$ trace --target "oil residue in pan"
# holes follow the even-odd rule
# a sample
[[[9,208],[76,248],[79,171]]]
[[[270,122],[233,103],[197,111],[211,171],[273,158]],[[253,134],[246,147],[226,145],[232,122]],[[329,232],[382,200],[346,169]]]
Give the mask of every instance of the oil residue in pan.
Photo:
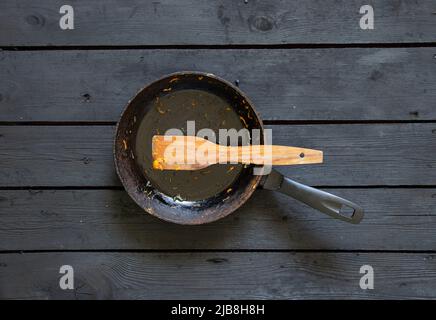
[[[153,169],[152,164],[151,143],[153,135],[160,134],[165,134],[166,130],[176,128],[181,129],[186,135],[187,129],[187,121],[195,121],[196,131],[206,127],[212,129],[218,138],[218,130],[234,128],[238,130],[244,127],[238,115],[226,100],[218,96],[206,91],[194,89],[186,89],[165,93],[155,99],[147,109],[149,110],[140,123],[136,138],[136,150],[135,159],[153,186],[165,194],[175,198],[192,201],[207,199],[228,188],[241,172],[243,165],[237,164],[213,165],[203,169],[194,171],[163,171]]]

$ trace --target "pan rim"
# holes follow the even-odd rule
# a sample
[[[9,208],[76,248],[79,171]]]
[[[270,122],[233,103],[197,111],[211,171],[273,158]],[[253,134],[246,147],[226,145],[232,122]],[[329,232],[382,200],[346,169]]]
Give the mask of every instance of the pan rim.
[[[172,77],[183,76],[187,75],[202,76],[210,78],[222,83],[238,93],[246,101],[257,120],[261,131],[264,132],[264,125],[262,120],[253,103],[245,93],[231,82],[211,73],[200,71],[179,71],[168,74],[162,76],[149,82],[138,90],[128,101],[124,107],[115,127],[115,132],[113,142],[113,156],[116,173],[124,189],[139,207],[149,214],[157,217],[162,220],[183,225],[196,225],[210,223],[225,217],[232,213],[245,204],[255,191],[262,180],[263,175],[253,175],[253,182],[246,192],[240,195],[238,203],[233,207],[223,209],[223,214],[215,214],[211,215],[206,218],[203,216],[198,220],[181,220],[171,219],[154,211],[149,208],[145,208],[143,204],[139,202],[135,194],[131,189],[126,187],[125,177],[121,174],[117,158],[116,144],[121,121],[134,100],[146,89],[156,83]]]

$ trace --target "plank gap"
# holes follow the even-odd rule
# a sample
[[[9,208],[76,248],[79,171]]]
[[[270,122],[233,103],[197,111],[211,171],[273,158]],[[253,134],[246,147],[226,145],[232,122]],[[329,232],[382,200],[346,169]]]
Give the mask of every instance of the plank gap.
[[[9,51],[43,51],[66,50],[141,50],[172,49],[186,50],[197,49],[207,50],[224,49],[299,49],[329,49],[352,48],[411,48],[436,47],[436,42],[415,42],[393,43],[375,43],[308,43],[286,44],[230,44],[222,45],[173,45],[73,45],[51,46],[46,46],[42,45],[38,46],[0,46],[0,50]]]

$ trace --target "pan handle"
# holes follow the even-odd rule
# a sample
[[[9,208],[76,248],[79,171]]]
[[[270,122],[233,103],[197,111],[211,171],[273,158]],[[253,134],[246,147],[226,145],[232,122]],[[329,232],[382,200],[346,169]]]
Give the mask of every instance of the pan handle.
[[[266,179],[263,184],[263,188],[269,190],[274,190],[280,192],[296,199],[334,218],[353,224],[357,224],[362,220],[364,213],[363,209],[359,205],[347,200],[318,189],[313,188],[303,184],[296,182],[274,170],[266,177]]]

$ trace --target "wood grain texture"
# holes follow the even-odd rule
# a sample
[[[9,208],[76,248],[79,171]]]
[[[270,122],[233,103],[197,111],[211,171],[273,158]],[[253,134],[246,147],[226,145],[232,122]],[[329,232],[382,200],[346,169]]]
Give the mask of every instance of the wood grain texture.
[[[375,31],[362,31],[359,26],[361,0],[294,1],[266,0],[200,2],[195,0],[123,1],[72,1],[75,12],[75,30],[60,31],[59,24],[61,2],[50,0],[42,2],[4,0],[0,2],[0,49],[0,97],[0,147],[0,299],[251,299],[387,299],[436,299],[435,229],[436,225],[436,64],[434,48],[425,47],[436,43],[435,0],[396,0],[374,1]],[[164,222],[145,214],[122,189],[114,171],[112,151],[114,126],[124,106],[139,89],[160,76],[180,70],[195,70],[213,73],[239,85],[252,100],[264,120],[275,121],[272,143],[324,150],[324,164],[296,167],[283,167],[278,170],[305,184],[326,186],[326,190],[364,206],[367,215],[359,226],[336,221],[284,195],[260,189],[242,208],[224,219],[204,226],[182,226]],[[59,267],[68,263],[75,269],[75,291],[59,290]],[[360,266],[368,264],[375,268],[375,290],[360,290]],[[310,122],[367,122],[371,124],[306,124]],[[65,252],[13,253],[24,250]],[[277,125],[298,120],[302,125]],[[43,122],[22,126],[14,122]],[[9,51],[20,46],[31,51]],[[96,122],[105,122],[105,126],[92,126]],[[418,123],[370,123],[375,122],[412,122]],[[44,122],[59,122],[46,127]]]
[[[279,252],[225,253],[93,253],[42,253],[0,254],[0,299],[48,299],[52,298],[75,299],[339,299],[355,299],[359,298],[376,299],[435,299],[436,272],[435,268],[436,254],[360,253],[283,253]],[[59,285],[59,267],[65,264],[73,265],[75,278],[75,290],[60,290]],[[370,264],[375,270],[374,290],[363,290],[359,288],[360,266]]]
[[[0,20],[2,24],[0,31],[0,45],[5,46],[96,45],[205,45],[254,44],[361,43],[419,43],[435,41],[436,20],[432,14],[435,9],[433,0],[396,0],[374,1],[373,5],[375,14],[375,30],[360,30],[359,21],[362,16],[359,12],[360,7],[366,3],[356,0],[311,0],[300,3],[292,1],[269,0],[243,1],[224,0],[209,2],[201,2],[193,0],[166,0],[145,2],[137,0],[122,1],[112,0],[101,2],[79,0],[71,3],[75,11],[75,29],[62,31],[59,26],[59,9],[63,3],[53,0],[36,3],[31,0],[16,1],[12,0],[3,0],[0,5]]]
[[[240,87],[251,99],[264,120],[345,120],[436,120],[436,63],[434,48],[377,48],[371,49],[358,48],[350,49],[268,50],[168,50],[38,51],[18,52],[0,51],[0,92],[0,121],[118,121],[123,108],[139,89],[165,74],[183,70],[195,70],[213,73],[232,82],[238,79]]]
[[[282,125],[272,126],[273,144],[300,146],[324,151],[324,163],[304,166],[280,166],[279,171],[303,183],[316,186],[419,185],[436,185],[436,157],[434,151],[436,147],[436,125],[431,123],[420,124],[364,124],[322,125]],[[114,128],[110,126],[1,126],[0,131],[0,186],[6,187],[35,186],[117,186],[121,185],[115,174],[112,151]]]
[[[230,216],[214,223],[200,226],[182,226],[164,222],[147,214],[131,200],[124,191],[110,190],[0,190],[0,250],[121,250],[138,249],[155,250],[198,249],[217,250],[221,249],[268,250],[434,250],[436,243],[434,232],[436,225],[436,189],[334,189],[328,191],[361,204],[365,209],[365,217],[359,225],[351,225],[328,217],[286,196],[268,191],[258,190],[246,204]]]
[[[152,146],[153,168],[157,170],[198,170],[216,164],[238,163],[264,165],[288,165],[319,164],[323,162],[323,156],[322,151],[318,150],[285,146],[272,145],[270,146],[256,145],[234,146],[228,146],[217,144],[200,137],[194,136],[185,136],[155,135],[152,139]],[[190,154],[194,155],[193,159],[188,158]]]

